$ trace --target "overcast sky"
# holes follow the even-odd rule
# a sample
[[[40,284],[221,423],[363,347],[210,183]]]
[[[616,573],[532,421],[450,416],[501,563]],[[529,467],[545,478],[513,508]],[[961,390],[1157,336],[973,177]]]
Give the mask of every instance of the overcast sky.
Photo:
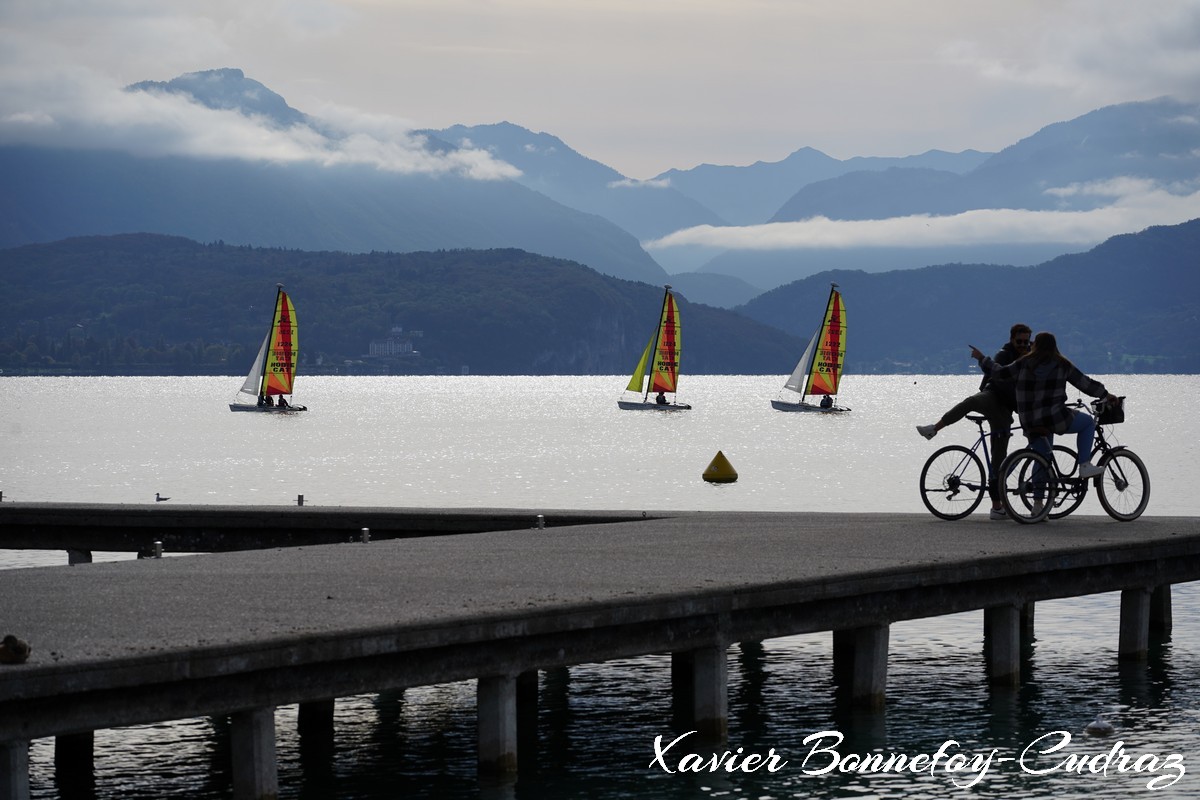
[[[395,169],[453,169],[487,178],[512,173],[483,153],[456,154],[454,163],[435,163],[404,139],[404,130],[507,121],[558,136],[571,148],[638,180],[703,163],[740,165],[781,159],[807,145],[835,157],[910,155],[929,149],[996,151],[1042,128],[1106,105],[1163,96],[1200,101],[1200,0],[995,0],[265,0],[0,0],[0,142],[76,143],[81,139],[156,152],[239,153],[285,159],[364,160]],[[120,92],[126,84],[233,66],[280,94],[295,108],[365,133],[333,145],[317,136],[266,137],[261,129],[225,113],[220,124],[181,101]],[[805,234],[835,239],[863,234],[844,224]],[[980,223],[966,218],[957,233]],[[745,229],[760,242],[764,232]]]
[[[849,0],[5,0],[0,3],[0,111],[35,113],[54,98],[219,67],[239,67],[304,112],[319,114],[333,106],[422,128],[507,121],[556,135],[578,151],[635,178],[649,178],[671,168],[778,160],[806,145],[840,159],[858,155],[906,155],[933,149],[995,151],[1050,124],[1109,104],[1170,94],[1184,100],[1200,99],[1200,0],[1006,0],[1002,2]]]

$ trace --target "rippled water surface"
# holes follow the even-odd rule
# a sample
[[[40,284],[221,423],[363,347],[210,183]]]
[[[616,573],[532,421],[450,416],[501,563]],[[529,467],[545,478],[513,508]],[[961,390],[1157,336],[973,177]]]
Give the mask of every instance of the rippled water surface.
[[[941,443],[970,443],[966,422],[927,443],[912,431],[976,387],[975,377],[879,376],[847,378],[840,400],[855,410],[840,417],[776,413],[769,407],[783,376],[685,377],[681,397],[694,411],[673,415],[617,411],[622,378],[306,378],[296,399],[312,410],[288,417],[228,413],[237,378],[0,378],[0,487],[4,500],[151,503],[157,490],[177,503],[291,505],[303,493],[307,504],[457,507],[925,512],[914,488],[923,459]],[[334,756],[301,761],[294,706],[277,710],[281,796],[294,798],[503,797],[789,798],[794,797],[1200,797],[1200,585],[1173,587],[1174,634],[1145,664],[1119,666],[1116,656],[1119,596],[1110,594],[1040,603],[1023,687],[1018,691],[989,690],[983,679],[982,612],[892,625],[887,708],[883,714],[854,714],[835,701],[828,633],[735,646],[729,650],[729,749],[765,753],[772,748],[789,763],[776,772],[671,775],[650,767],[655,736],[669,741],[683,733],[671,713],[669,656],[653,656],[542,673],[536,743],[525,743],[517,784],[481,787],[475,772],[475,689],[471,682],[338,700]],[[198,719],[96,732],[95,787],[81,795],[105,798],[229,798],[228,729],[223,720]],[[1016,758],[1037,737],[1065,730],[1074,738],[1059,754],[1029,766],[1046,767],[1069,755],[1107,753],[1119,743],[1131,756],[1182,754],[1189,774],[1167,789],[1147,790],[1152,772],[1026,774],[1015,760],[996,764],[973,789],[958,788],[945,772],[805,775],[823,763],[802,741],[826,729],[846,734],[840,753],[933,753],[951,739],[964,754]],[[1112,431],[1146,461],[1154,484],[1148,514],[1197,516],[1198,453],[1184,401],[1200,390],[1200,378],[1172,376],[1101,376],[1113,391],[1129,395],[1128,422]],[[37,740],[30,750],[34,797],[77,797],[54,777],[52,740]],[[699,475],[720,449],[741,475],[734,485],[706,485]],[[0,551],[0,568],[63,563],[63,553]],[[1100,740],[1083,734],[1098,712],[1117,725],[1116,735]],[[1077,513],[1103,513],[1093,497]]]

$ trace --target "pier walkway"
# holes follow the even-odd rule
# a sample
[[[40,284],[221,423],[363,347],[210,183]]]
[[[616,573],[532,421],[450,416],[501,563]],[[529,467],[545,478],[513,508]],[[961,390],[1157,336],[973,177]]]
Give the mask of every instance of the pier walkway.
[[[1122,658],[1144,658],[1152,629],[1170,627],[1170,584],[1200,580],[1200,518],[1145,517],[1131,524],[1084,516],[1031,526],[975,520],[947,523],[925,515],[662,512],[647,516],[596,514],[603,522],[192,556],[4,571],[0,586],[0,624],[33,646],[27,664],[0,666],[0,800],[28,799],[28,741],[50,735],[78,746],[61,751],[87,762],[92,730],[206,715],[231,715],[236,798],[269,798],[277,792],[273,711],[296,702],[331,720],[334,697],[477,678],[480,771],[509,772],[516,766],[518,687],[539,669],[671,651],[700,731],[720,740],[726,727],[726,649],[736,642],[831,630],[836,667],[854,701],[867,708],[882,705],[886,684],[889,623],[985,608],[988,681],[1011,686],[1020,680],[1020,642],[1039,600],[1121,590],[1121,612],[1112,632]],[[511,512],[523,519],[554,519],[556,512]]]

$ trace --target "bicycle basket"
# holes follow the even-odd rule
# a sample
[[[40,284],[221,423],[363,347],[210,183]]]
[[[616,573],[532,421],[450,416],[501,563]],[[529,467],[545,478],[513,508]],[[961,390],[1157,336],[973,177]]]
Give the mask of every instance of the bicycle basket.
[[[1096,418],[1097,423],[1101,425],[1123,423],[1125,419],[1124,404],[1125,397],[1118,397],[1116,404],[1105,404],[1098,400],[1092,407],[1097,411]]]

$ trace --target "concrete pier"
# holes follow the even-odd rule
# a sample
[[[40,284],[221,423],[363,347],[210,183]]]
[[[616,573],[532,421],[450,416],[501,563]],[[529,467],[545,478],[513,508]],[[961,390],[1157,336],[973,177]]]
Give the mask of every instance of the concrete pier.
[[[477,685],[477,707],[479,735],[478,758],[480,773],[487,775],[499,775],[515,773],[517,766],[517,682],[515,676],[502,675],[479,677]]]
[[[1151,590],[1143,587],[1124,589],[1121,593],[1119,647],[1118,652],[1121,659],[1140,661],[1146,660],[1149,644],[1150,613]]]
[[[841,653],[837,656],[845,660],[844,666],[835,670],[846,682],[843,686],[852,705],[862,708],[874,710],[882,708],[885,702],[887,678],[887,655],[890,637],[889,625],[876,624],[839,632]]]
[[[301,505],[276,507],[67,503],[1,503],[0,508],[0,549],[66,550],[70,564],[91,562],[91,551],[134,552],[148,558],[165,553],[225,552],[379,540],[628,521],[645,518],[641,512],[567,511],[532,511],[500,509],[411,509]]]
[[[692,687],[693,695],[692,714],[693,724],[700,735],[710,741],[724,742],[727,736],[728,725],[727,662],[725,646],[719,644],[692,651]]]
[[[0,666],[0,800],[28,800],[28,741],[49,736],[81,736],[93,730],[198,716],[230,716],[236,798],[259,800],[278,792],[273,708],[297,703],[328,720],[331,698],[477,679],[480,773],[513,773],[530,675],[545,669],[557,692],[565,689],[564,666],[670,652],[675,692],[686,697],[694,724],[719,740],[728,727],[727,660],[730,644],[804,633],[833,631],[835,672],[856,707],[879,708],[886,699],[890,624],[900,621],[984,609],[988,674],[979,679],[1011,686],[1037,601],[1122,591],[1121,616],[1111,622],[1122,660],[1144,658],[1153,618],[1162,622],[1171,584],[1200,580],[1200,519],[1146,518],[1127,524],[1081,515],[1040,526],[938,521],[924,515],[847,515],[666,512],[635,519],[555,526],[556,512],[544,512],[547,529],[532,528],[536,513],[511,512],[528,520],[528,526],[473,534],[376,539],[377,525],[351,524],[346,544],[5,571],[0,587],[0,609],[34,651],[27,664]],[[83,527],[68,534],[72,549],[98,550]],[[305,505],[283,515],[298,524],[317,509]],[[204,512],[196,509],[186,524],[205,530]],[[360,528],[372,527],[371,543],[362,545]],[[346,522],[363,518],[348,509]]]
[[[260,707],[236,712],[230,715],[230,731],[234,796],[240,800],[275,800],[278,795],[278,786],[275,737],[274,707]]]
[[[29,771],[29,742],[24,740],[0,741],[0,800],[27,800],[30,796]]]
[[[1155,587],[1151,595],[1150,615],[1149,624],[1151,632],[1168,639],[1172,630],[1172,613],[1171,590],[1169,585],[1161,585]]]
[[[335,733],[334,728],[335,699],[327,699],[300,703],[298,709],[297,727],[301,742],[301,749],[307,757],[323,758],[333,754]]]
[[[988,652],[988,677],[991,684],[997,686],[1018,686],[1020,682],[1021,630],[1021,611],[1013,604],[985,609],[985,646]]]

